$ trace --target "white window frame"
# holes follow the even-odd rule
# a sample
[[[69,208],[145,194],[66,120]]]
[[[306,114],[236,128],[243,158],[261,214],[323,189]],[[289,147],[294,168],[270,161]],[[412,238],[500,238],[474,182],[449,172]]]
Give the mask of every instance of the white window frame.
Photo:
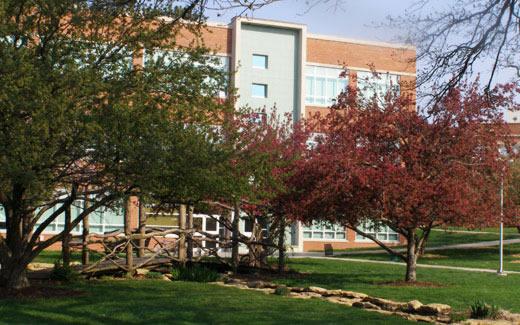
[[[400,243],[400,237],[398,233],[392,230],[388,226],[382,225],[377,229],[374,229],[369,226],[366,226],[370,224],[369,220],[360,226],[359,229],[368,234],[375,235],[377,239],[382,242],[393,243]],[[364,243],[373,242],[372,240],[357,233],[356,232],[355,242],[360,242]],[[385,234],[387,239],[385,240],[378,238],[377,234]],[[397,239],[393,240],[390,240],[390,235],[397,235]]]
[[[347,88],[349,80],[347,76],[341,78],[340,75],[344,70],[343,68],[310,64],[307,64],[305,74],[305,105],[310,106],[325,107],[329,107],[333,104],[335,99]],[[324,82],[324,96],[317,96],[318,84],[318,79],[322,79]],[[336,82],[336,89],[334,94],[329,94],[328,81],[332,81]],[[312,94],[311,96],[307,92],[309,78],[311,78],[313,83],[312,88]],[[323,101],[321,104],[318,100]],[[313,100],[308,100],[311,97]],[[325,71],[325,73],[321,72]]]
[[[376,95],[376,99],[383,102],[385,97],[389,91],[393,91],[400,95],[400,75],[387,73],[376,73],[364,71],[357,71],[357,81],[358,97],[359,99],[369,101],[373,99],[374,95]],[[370,96],[364,96],[367,92]]]
[[[347,234],[347,230],[342,226],[338,224],[334,224],[330,223],[333,229],[325,229],[325,222],[317,222],[315,220],[311,226],[307,226],[303,225],[302,236],[304,241],[332,242],[348,242]],[[333,233],[335,238],[325,238],[325,233]],[[322,233],[322,238],[317,238],[313,237],[315,233]],[[345,238],[337,238],[337,233],[343,233]],[[311,233],[311,237],[305,237],[305,233]]]

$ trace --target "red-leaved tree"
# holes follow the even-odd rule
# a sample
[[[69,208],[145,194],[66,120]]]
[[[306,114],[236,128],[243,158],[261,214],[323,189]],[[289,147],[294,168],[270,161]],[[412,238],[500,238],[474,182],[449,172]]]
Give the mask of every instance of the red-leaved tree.
[[[327,116],[320,121],[322,136],[307,158],[300,163],[297,171],[292,178],[292,187],[299,189],[292,198],[291,213],[295,218],[308,222],[317,219],[341,224],[372,240],[391,254],[399,257],[407,263],[406,281],[416,281],[416,262],[423,252],[432,228],[454,226],[477,227],[496,223],[499,217],[499,191],[501,174],[506,172],[507,165],[499,152],[499,146],[508,146],[507,131],[500,108],[512,108],[512,93],[519,90],[511,86],[499,87],[487,94],[480,94],[476,83],[449,92],[439,103],[425,111],[416,112],[410,99],[387,96],[385,104],[375,100],[362,107],[345,94]],[[407,245],[405,252],[398,251],[374,235],[363,231],[361,226],[368,224],[375,228],[388,227],[406,239]]]

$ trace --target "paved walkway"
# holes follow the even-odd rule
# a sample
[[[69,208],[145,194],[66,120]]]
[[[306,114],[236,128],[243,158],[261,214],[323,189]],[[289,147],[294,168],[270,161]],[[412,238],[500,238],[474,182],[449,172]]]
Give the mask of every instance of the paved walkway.
[[[496,240],[494,241],[487,241],[471,243],[460,244],[446,245],[442,246],[430,247],[425,248],[425,251],[433,251],[453,249],[465,249],[498,246],[500,241]],[[334,255],[347,256],[351,256],[369,254],[377,254],[386,253],[386,251],[382,249],[374,249],[370,250],[363,250],[343,251],[335,252]],[[296,257],[324,257],[324,252],[308,252],[296,253],[296,252],[291,254]],[[516,239],[512,239],[504,240],[504,245],[520,243],[520,238]],[[398,252],[404,252],[407,248],[395,248],[394,250]]]
[[[362,259],[350,258],[327,257],[323,256],[306,256],[305,258],[329,260],[351,262],[355,262],[368,263],[379,264],[394,265],[405,266],[406,264],[402,262],[383,261]],[[418,269],[419,268],[441,269],[450,270],[465,271],[472,272],[497,273],[497,270],[491,269],[474,268],[453,266],[439,265],[417,264]],[[520,274],[520,271],[506,271],[506,274]]]

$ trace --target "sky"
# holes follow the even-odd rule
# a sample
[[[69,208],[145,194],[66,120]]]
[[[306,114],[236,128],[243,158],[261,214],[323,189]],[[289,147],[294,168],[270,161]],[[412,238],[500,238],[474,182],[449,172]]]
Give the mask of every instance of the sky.
[[[410,8],[418,0],[319,0],[319,4],[313,7],[309,5],[309,0],[280,0],[255,11],[246,13],[250,17],[300,23],[307,25],[308,32],[314,34],[321,34],[355,39],[377,41],[402,43],[407,37],[408,31],[389,28],[388,26],[381,26],[388,22],[389,16],[395,17],[406,14],[406,10]],[[233,17],[240,12],[229,10],[217,16],[216,12],[209,12],[209,21],[229,23]],[[431,0],[428,10],[445,8],[454,3],[452,0]],[[515,116],[520,122],[520,112],[512,114],[508,112],[505,117],[510,122]],[[507,74],[498,75],[498,80],[504,82],[511,77]],[[482,65],[482,74],[488,73],[488,67]],[[336,1],[340,3],[340,7],[333,7]],[[419,69],[421,61],[417,63]]]
[[[333,8],[333,2],[322,1],[319,5],[312,7],[303,0],[280,0],[246,15],[256,18],[260,18],[293,22],[307,25],[309,33],[344,37],[358,39],[378,41],[395,41],[400,36],[405,36],[406,32],[392,31],[374,26],[386,22],[386,17],[390,15],[395,16],[402,14],[416,0],[338,0],[342,5],[338,8]],[[224,13],[221,17],[217,17],[214,12],[210,16],[210,21],[229,22],[236,12],[231,10]]]

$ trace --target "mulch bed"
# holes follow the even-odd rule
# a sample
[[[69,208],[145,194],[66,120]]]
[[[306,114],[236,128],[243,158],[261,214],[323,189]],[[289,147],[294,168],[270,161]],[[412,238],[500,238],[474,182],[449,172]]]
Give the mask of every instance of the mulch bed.
[[[40,285],[32,285],[30,287],[18,290],[6,290],[4,289],[0,290],[0,300],[11,299],[27,299],[50,298],[64,298],[82,296],[86,293],[84,292],[65,288],[44,286]]]

